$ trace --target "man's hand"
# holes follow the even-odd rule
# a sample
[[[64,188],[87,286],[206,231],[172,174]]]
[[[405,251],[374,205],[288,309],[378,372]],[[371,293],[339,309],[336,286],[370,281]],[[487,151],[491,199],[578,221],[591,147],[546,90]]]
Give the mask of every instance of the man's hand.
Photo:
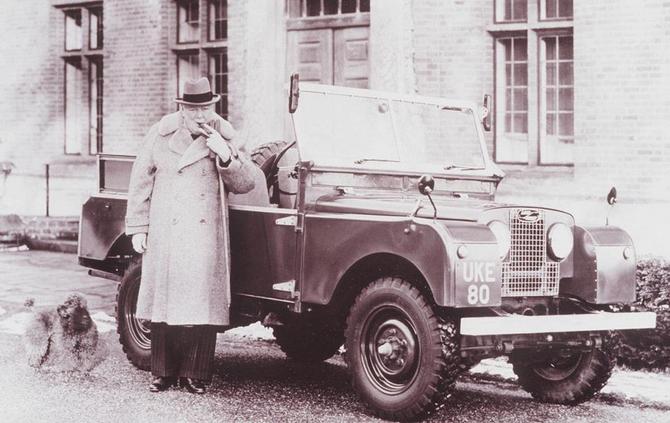
[[[147,247],[147,234],[145,233],[137,233],[132,236],[132,242],[133,248],[137,253],[142,254],[146,251]]]
[[[206,143],[208,148],[218,155],[224,163],[230,159],[231,155],[231,149],[227,141],[213,128],[207,124],[203,124],[202,127],[208,134]]]

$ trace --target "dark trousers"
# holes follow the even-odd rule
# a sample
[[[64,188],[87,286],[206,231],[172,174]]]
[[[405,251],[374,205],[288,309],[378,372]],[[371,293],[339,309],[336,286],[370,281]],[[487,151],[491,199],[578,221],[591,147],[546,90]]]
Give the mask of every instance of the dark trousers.
[[[201,380],[205,382],[211,382],[212,378],[214,356],[217,332],[215,327],[206,325],[186,326],[173,326],[162,323],[151,323],[151,373],[157,377],[185,377]]]

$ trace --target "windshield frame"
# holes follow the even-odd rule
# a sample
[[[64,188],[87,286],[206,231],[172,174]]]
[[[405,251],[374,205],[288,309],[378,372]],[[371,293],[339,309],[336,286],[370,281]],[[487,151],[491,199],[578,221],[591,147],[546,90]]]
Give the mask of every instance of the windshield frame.
[[[388,92],[355,88],[300,82],[300,92],[328,95],[348,96],[392,102],[394,101],[424,105],[436,106],[442,109],[466,109],[471,112],[478,140],[483,163],[482,168],[458,167],[449,167],[450,163],[446,162],[440,165],[426,163],[417,168],[417,163],[372,160],[368,160],[364,157],[359,158],[360,163],[346,162],[314,163],[314,168],[343,169],[341,170],[380,172],[388,171],[395,174],[400,173],[408,174],[429,173],[436,175],[460,175],[483,176],[501,178],[505,175],[492,160],[487,150],[482,124],[481,107],[469,101]],[[300,118],[301,104],[291,117],[298,150],[301,150]],[[392,114],[394,144],[398,142],[398,130]]]

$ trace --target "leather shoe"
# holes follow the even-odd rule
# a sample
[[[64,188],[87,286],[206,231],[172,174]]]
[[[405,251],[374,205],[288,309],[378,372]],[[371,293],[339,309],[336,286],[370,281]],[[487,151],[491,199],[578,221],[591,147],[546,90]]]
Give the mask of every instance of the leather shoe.
[[[194,379],[183,377],[180,380],[180,386],[186,388],[190,393],[199,394],[204,394],[206,391],[206,387],[203,381],[196,379]]]
[[[164,391],[170,387],[176,384],[176,379],[173,377],[155,377],[148,388],[152,392],[159,392]]]

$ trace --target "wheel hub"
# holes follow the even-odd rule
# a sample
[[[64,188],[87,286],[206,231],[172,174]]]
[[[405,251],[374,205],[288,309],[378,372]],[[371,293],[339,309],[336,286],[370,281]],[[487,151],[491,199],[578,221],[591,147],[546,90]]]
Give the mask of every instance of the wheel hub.
[[[408,320],[397,312],[393,313],[389,310],[381,310],[367,324],[364,348],[367,356],[367,368],[373,380],[387,393],[395,393],[402,392],[411,382],[416,375],[418,364],[419,349],[414,330]]]

